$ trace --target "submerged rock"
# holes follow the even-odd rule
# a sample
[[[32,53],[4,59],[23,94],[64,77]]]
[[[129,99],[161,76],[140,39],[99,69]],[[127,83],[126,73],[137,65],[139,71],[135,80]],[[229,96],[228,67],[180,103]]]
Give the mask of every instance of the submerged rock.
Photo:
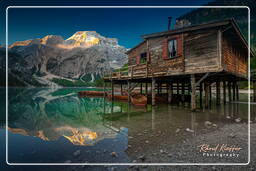
[[[113,157],[117,157],[118,156],[116,152],[112,152],[111,155]]]
[[[212,122],[208,121],[205,121],[204,125],[206,126],[204,127],[210,128],[212,126]]]
[[[179,127],[178,129],[176,129],[175,133],[179,133],[180,131]]]
[[[235,121],[236,122],[238,123],[241,122],[241,118],[236,118]]]

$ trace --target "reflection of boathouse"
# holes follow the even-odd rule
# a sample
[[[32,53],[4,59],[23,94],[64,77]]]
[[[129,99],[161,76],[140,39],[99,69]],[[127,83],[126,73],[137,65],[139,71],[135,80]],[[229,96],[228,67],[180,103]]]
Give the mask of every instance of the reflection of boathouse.
[[[212,95],[212,88],[214,87],[216,91],[216,103],[220,104],[220,90],[223,86],[223,103],[226,103],[227,99],[231,101],[239,100],[238,86],[237,82],[243,80],[247,80],[248,64],[248,45],[239,28],[232,18],[227,20],[218,21],[202,24],[189,26],[157,33],[148,34],[141,37],[145,40],[127,52],[129,57],[128,62],[128,72],[115,72],[108,76],[104,77],[105,82],[112,82],[112,92],[115,84],[127,84],[128,96],[130,96],[132,90],[140,83],[141,89],[141,93],[143,93],[143,85],[145,85],[144,90],[145,94],[152,99],[151,102],[154,106],[157,101],[157,96],[163,96],[170,103],[174,101],[190,101],[192,110],[196,109],[196,92],[199,91],[200,103],[201,106],[203,102],[203,92],[204,94],[204,105],[208,108]],[[148,93],[148,82],[151,86],[151,93]]]

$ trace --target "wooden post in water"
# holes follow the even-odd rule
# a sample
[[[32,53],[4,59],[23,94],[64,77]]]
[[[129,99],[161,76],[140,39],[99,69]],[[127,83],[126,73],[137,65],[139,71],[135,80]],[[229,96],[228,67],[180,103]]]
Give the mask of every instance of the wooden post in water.
[[[226,83],[227,82],[223,81],[223,104],[226,104]]]
[[[256,80],[253,80],[253,102],[256,102]]]
[[[168,83],[167,86],[168,84],[168,90],[167,88],[168,92],[168,103],[170,104],[172,100],[173,88],[172,83]]]
[[[140,88],[140,93],[141,95],[143,91],[142,87],[143,89],[143,83],[141,83]]]
[[[123,95],[123,89],[122,84],[121,82],[120,87],[121,91],[120,89],[121,93],[120,91],[121,95]]]
[[[145,95],[148,96],[148,83],[146,81],[145,86]]]
[[[185,84],[183,80],[182,85],[182,102],[184,105],[185,101]]]
[[[205,102],[205,108],[208,108],[209,106],[209,83],[208,82],[204,82],[205,96],[205,100],[204,98]]]
[[[234,81],[232,85],[233,93],[233,101],[237,100],[236,99],[236,89],[235,91],[236,87],[236,83]]]
[[[115,81],[111,80],[111,99],[113,102],[114,98],[114,82]]]
[[[209,88],[209,106],[213,105],[212,104],[212,89],[211,82],[208,84]]]
[[[191,110],[194,111],[196,110],[196,87],[195,76],[193,73],[191,76]]]
[[[177,88],[176,86],[177,95],[179,95],[179,90],[180,86],[179,88],[179,82],[177,80]]]
[[[239,87],[237,81],[236,84],[236,100],[239,101]]]
[[[152,94],[152,106],[156,105],[155,104],[155,96],[156,98],[155,90],[155,86],[156,82],[155,78],[152,78],[151,92]]]
[[[228,81],[228,90],[229,102],[233,101],[232,100],[231,89],[231,83],[232,82]]]
[[[160,92],[160,83],[157,83],[157,93],[159,96]]]
[[[127,83],[128,85],[127,84],[128,91],[127,89],[128,97],[128,102],[130,105],[131,99],[131,93],[130,95],[131,92],[130,91],[131,87],[129,79]]]
[[[199,98],[200,104],[201,109],[202,107],[202,96],[203,86],[202,82],[200,83],[199,92],[200,90],[199,94],[200,98],[199,96],[200,100]]]
[[[218,79],[216,82],[216,104],[219,105],[220,105],[220,83]]]

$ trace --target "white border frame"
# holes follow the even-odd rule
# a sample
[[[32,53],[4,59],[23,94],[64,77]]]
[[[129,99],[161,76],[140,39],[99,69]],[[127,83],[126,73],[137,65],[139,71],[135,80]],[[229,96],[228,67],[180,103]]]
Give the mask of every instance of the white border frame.
[[[250,85],[250,8],[247,6],[8,6],[6,9],[6,163],[9,165],[93,165],[97,166],[114,165],[148,165],[152,166],[163,165],[170,165],[168,166],[175,165],[248,165],[250,162],[250,128],[250,117],[251,119],[250,112],[250,87],[249,85],[248,88],[248,162],[246,163],[10,163],[8,160],[8,10],[12,8],[225,8],[223,9],[232,8],[247,8],[248,12],[248,67],[248,84]]]

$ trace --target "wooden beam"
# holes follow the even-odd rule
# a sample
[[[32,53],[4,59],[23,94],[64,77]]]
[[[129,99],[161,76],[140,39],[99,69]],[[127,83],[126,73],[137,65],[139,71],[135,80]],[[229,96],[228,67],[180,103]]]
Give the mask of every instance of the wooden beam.
[[[155,86],[156,82],[155,78],[152,78],[151,92],[152,94],[152,106],[156,105],[155,104],[155,96],[156,98],[155,90]]]
[[[148,83],[146,81],[145,86],[145,93],[147,97],[148,95]]]
[[[203,80],[207,78],[210,73],[208,71],[206,74],[205,73],[203,77],[201,77],[201,78],[198,82],[197,80],[196,86],[200,86],[199,85]]]
[[[191,110],[194,111],[196,110],[196,87],[195,76],[193,73],[191,76]]]
[[[211,106],[212,102],[212,87],[210,82],[208,85],[209,94],[208,92],[209,96],[208,104],[210,104],[207,106]]]

